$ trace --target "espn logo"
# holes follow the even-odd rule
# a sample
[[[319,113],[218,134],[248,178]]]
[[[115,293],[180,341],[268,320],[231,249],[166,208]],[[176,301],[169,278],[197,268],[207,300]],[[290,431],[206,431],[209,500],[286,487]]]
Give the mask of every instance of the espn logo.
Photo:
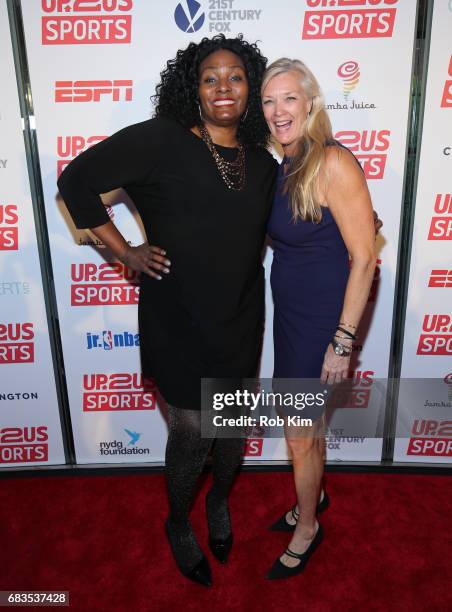
[[[335,134],[335,138],[342,144],[355,154],[361,165],[367,179],[383,179],[386,165],[387,155],[390,145],[390,130],[378,130],[350,131],[340,131]]]
[[[407,455],[435,456],[441,456],[452,457],[452,420],[415,420],[413,426],[412,431],[413,437],[410,439],[407,451]]]
[[[452,270],[444,269],[437,270],[432,270],[429,280],[428,287],[433,288],[452,288]]]
[[[0,364],[23,363],[30,363],[34,361],[34,343],[32,342],[34,335],[33,323],[28,322],[26,323],[0,323]]]
[[[46,426],[34,426],[30,427],[6,427],[0,428],[0,463],[6,464],[17,463],[24,463],[48,460],[48,435]]]
[[[364,371],[357,370],[349,372],[348,379],[342,383],[342,385],[334,389],[330,397],[328,405],[337,408],[367,408],[369,403],[375,372],[370,370]]]
[[[420,335],[419,341],[416,354],[421,355],[452,355],[452,319],[450,315],[444,314],[434,314],[432,315],[426,314],[423,321],[422,330],[424,333]]]
[[[55,81],[55,103],[72,102],[100,102],[102,97],[108,96],[112,102],[128,101],[132,101],[133,84],[132,80],[80,80],[76,81]]]
[[[129,44],[131,40],[132,16],[123,14],[132,10],[134,0],[42,0],[42,10],[46,15],[42,17],[42,45],[108,44]],[[96,13],[87,15],[79,14],[87,12]]]
[[[388,7],[397,4],[399,0],[333,0],[307,0],[307,7],[318,9],[305,11],[302,35],[302,39],[366,38],[392,37],[397,9]],[[377,5],[383,5],[382,8],[375,8]],[[337,9],[328,8],[336,5]]]
[[[101,141],[107,138],[107,136],[91,136],[87,137],[79,136],[57,136],[57,155],[59,159],[57,159],[57,177],[59,177],[61,173],[71,160],[78,156],[82,152]]]
[[[18,212],[18,206],[14,204],[0,204],[0,250],[18,250],[18,227],[17,227],[19,219]]]
[[[434,208],[434,212],[441,216],[433,216],[431,220],[429,232],[428,236],[428,240],[452,240],[452,194],[446,193],[448,194],[437,194],[435,199]]]
[[[128,410],[155,410],[155,384],[153,380],[144,378],[142,374],[132,373],[115,373],[111,374],[97,373],[95,374],[83,374],[83,412],[90,412]]]
[[[118,262],[110,263],[106,262],[98,265],[94,263],[71,264],[71,306],[100,306],[137,304],[139,296],[138,273]]]
[[[452,79],[449,79],[445,81],[442,98],[441,103],[441,108],[452,108]],[[452,77],[452,55],[449,60],[448,73],[448,77]]]

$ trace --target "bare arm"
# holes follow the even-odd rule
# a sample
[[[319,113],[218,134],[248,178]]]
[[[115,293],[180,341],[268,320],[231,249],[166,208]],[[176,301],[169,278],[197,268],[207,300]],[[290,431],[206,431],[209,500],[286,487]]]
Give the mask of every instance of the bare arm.
[[[372,205],[370,196],[365,178],[352,155],[348,151],[332,147],[327,150],[326,168],[328,185],[325,195],[325,200],[337,224],[352,261],[352,265],[346,288],[344,302],[339,325],[354,336],[367,302],[376,264],[375,241],[375,229]],[[341,382],[348,374],[350,356],[340,356],[335,354],[331,343],[326,351],[322,372],[322,381],[330,383]],[[353,339],[342,331],[337,331],[338,336],[343,336],[337,341],[351,349]]]

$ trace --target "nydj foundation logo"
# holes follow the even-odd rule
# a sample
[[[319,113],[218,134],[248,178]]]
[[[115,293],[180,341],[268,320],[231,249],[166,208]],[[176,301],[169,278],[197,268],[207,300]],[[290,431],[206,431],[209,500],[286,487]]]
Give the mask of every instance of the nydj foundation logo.
[[[304,21],[302,31],[302,39],[310,39],[361,38],[392,37],[397,10],[394,6],[398,4],[398,0],[307,0],[306,4],[309,9],[304,12]]]
[[[126,439],[105,441],[99,442],[99,455],[106,456],[143,455],[150,455],[150,448],[141,446],[141,439],[142,433],[137,432],[124,428],[124,431],[126,435]]]
[[[42,45],[108,44],[127,44],[131,42],[132,15],[125,13],[130,13],[133,7],[133,0],[42,0]]]
[[[237,22],[259,21],[262,13],[262,9],[254,9],[243,8],[244,4],[242,0],[207,0],[203,5],[195,0],[186,0],[179,3],[175,9],[174,18],[177,25],[181,30],[187,33],[195,33],[206,23],[208,31],[214,33],[225,32],[232,32],[231,27]]]

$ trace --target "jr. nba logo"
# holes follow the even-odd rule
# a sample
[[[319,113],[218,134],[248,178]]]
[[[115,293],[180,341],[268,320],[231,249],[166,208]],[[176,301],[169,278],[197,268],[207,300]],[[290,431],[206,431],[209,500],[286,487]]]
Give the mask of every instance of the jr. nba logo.
[[[175,9],[174,17],[177,25],[181,30],[187,33],[193,33],[199,30],[203,25],[205,18],[205,14],[201,9],[201,4],[195,0],[185,0],[184,2],[180,2]]]

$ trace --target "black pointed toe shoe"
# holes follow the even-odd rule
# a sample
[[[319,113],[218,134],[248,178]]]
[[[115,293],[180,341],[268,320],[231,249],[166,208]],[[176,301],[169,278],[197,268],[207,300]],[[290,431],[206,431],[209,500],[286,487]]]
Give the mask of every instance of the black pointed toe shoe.
[[[277,531],[292,532],[294,531],[299,517],[299,513],[296,509],[296,505],[291,509],[292,516],[296,523],[292,524],[287,522],[286,517],[287,512],[282,516],[274,523],[268,528],[272,531]],[[323,499],[319,502],[317,506],[316,513],[319,514],[326,510],[330,504],[330,500],[328,495],[325,490]]]
[[[187,567],[178,562],[174,552],[171,534],[171,529],[167,521],[165,524],[165,529],[176,564],[181,574],[190,580],[207,587],[212,586],[212,578],[210,566],[206,557],[203,555],[200,561],[193,567]]]
[[[233,535],[231,530],[226,538],[215,538],[210,535],[210,525],[209,530],[208,544],[210,549],[212,553],[215,557],[221,564],[225,564],[227,562],[232,545],[233,541]],[[206,496],[206,511],[209,525],[209,512],[208,507],[209,492]],[[228,520],[230,525],[230,520],[229,509],[227,510]]]
[[[210,549],[212,553],[220,563],[224,564],[227,562],[228,558],[232,545],[233,541],[233,536],[231,532],[228,537],[223,540],[219,539],[215,539],[209,536],[208,543]]]
[[[323,528],[319,525],[316,533],[309,546],[305,552],[300,554],[295,553],[288,548],[285,550],[285,554],[300,561],[296,566],[292,567],[287,566],[281,562],[280,557],[279,556],[266,576],[269,580],[288,578],[300,574],[305,568],[310,557],[322,541],[323,537]]]

